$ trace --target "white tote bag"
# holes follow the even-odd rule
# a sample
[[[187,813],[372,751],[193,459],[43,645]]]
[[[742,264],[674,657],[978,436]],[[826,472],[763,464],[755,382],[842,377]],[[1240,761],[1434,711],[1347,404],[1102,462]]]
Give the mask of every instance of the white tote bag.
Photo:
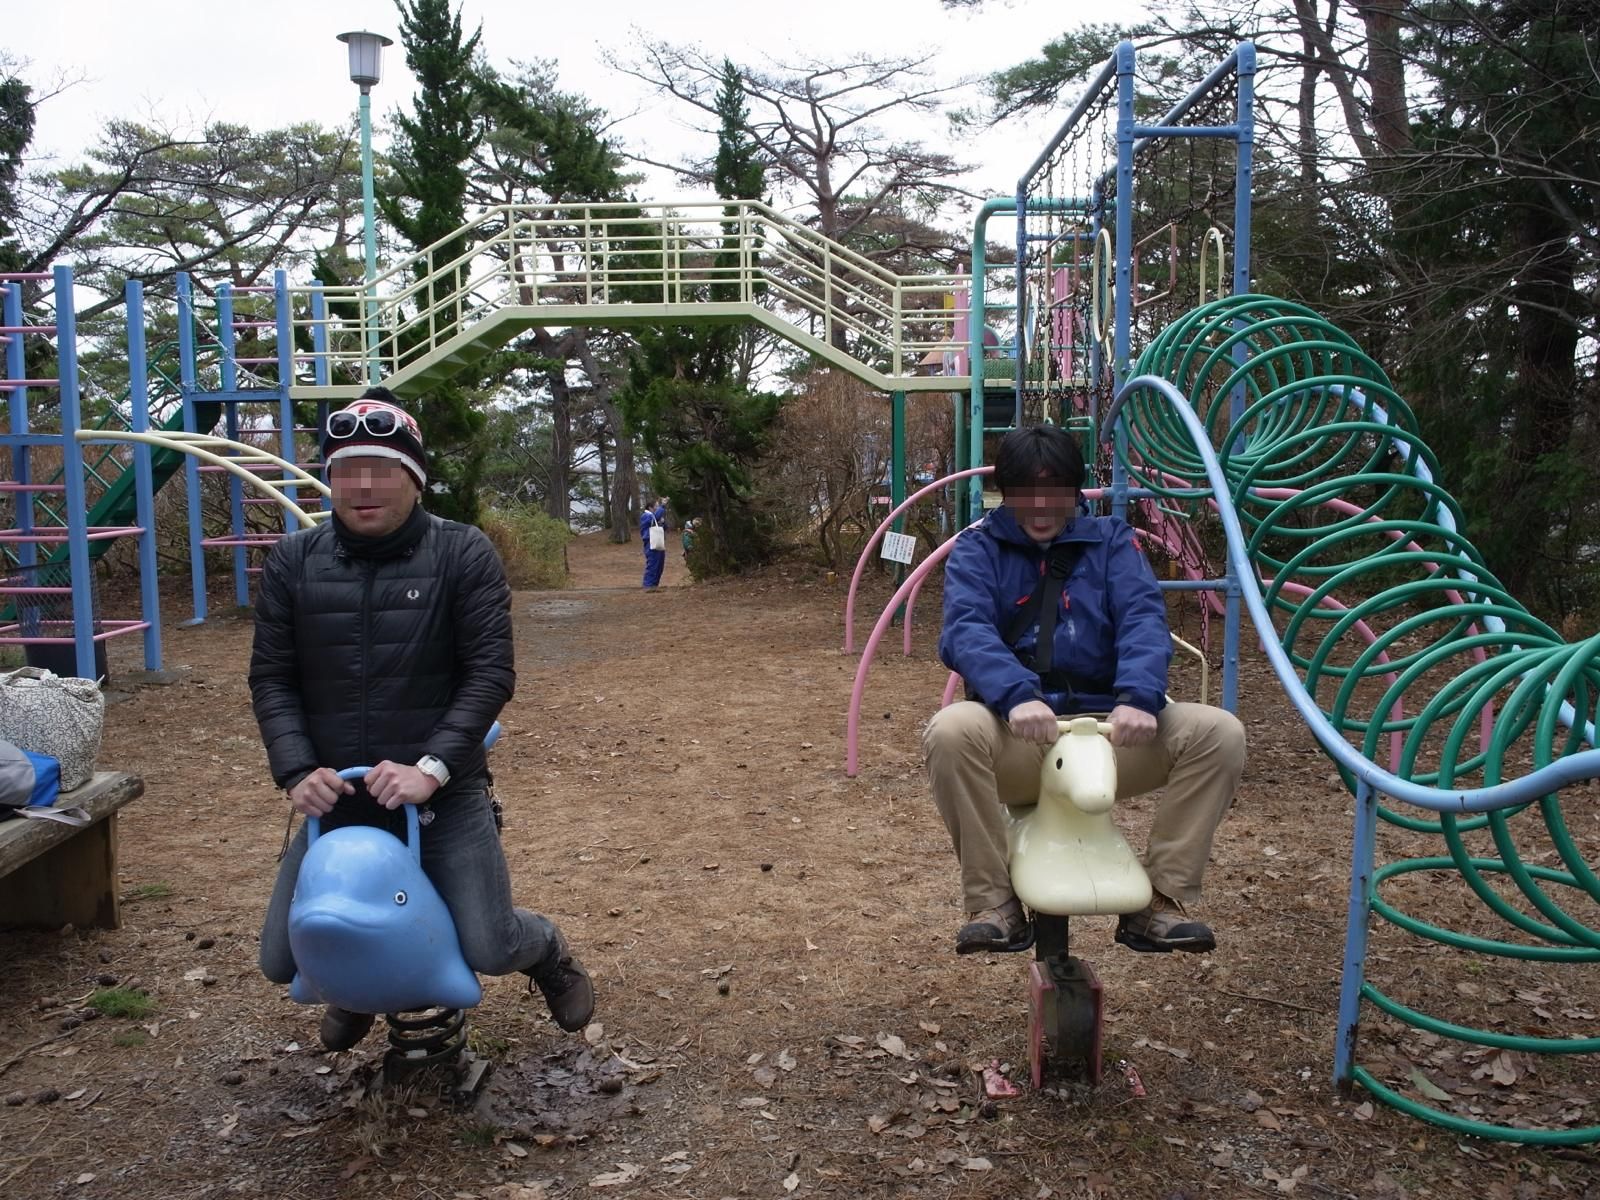
[[[665,531],[658,522],[649,527],[649,549],[653,551],[661,551],[665,549]]]
[[[100,745],[104,713],[104,697],[94,680],[58,676],[42,668],[24,667],[0,675],[0,737],[22,749],[60,760],[60,788],[65,792],[80,786],[92,777]]]

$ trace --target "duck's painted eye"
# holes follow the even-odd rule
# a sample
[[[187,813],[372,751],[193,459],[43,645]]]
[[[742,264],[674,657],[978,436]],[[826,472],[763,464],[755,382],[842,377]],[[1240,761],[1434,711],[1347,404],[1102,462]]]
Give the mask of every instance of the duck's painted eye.
[[[1059,770],[1063,767],[1064,760],[1062,757],[1058,757],[1055,763],[1055,767]]]
[[[402,891],[398,891],[394,897],[394,902],[398,905],[402,906],[406,904],[408,899],[406,892]]]

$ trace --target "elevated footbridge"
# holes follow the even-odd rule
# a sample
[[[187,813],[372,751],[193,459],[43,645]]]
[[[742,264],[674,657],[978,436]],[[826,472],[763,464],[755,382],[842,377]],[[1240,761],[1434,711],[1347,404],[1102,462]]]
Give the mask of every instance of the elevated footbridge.
[[[882,392],[965,392],[971,376],[945,373],[968,347],[966,301],[970,278],[962,273],[900,276],[758,201],[689,201],[651,204],[617,203],[498,206],[377,277],[371,287],[314,285],[291,289],[296,342],[315,346],[313,355],[297,354],[297,380],[290,393],[297,400],[338,400],[356,396],[370,379],[379,378],[400,395],[414,395],[448,379],[533,327],[617,327],[750,320]]]

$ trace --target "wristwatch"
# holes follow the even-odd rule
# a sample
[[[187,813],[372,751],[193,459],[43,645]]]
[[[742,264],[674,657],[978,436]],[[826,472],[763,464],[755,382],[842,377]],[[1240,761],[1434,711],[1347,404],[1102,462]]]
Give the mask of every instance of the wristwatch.
[[[429,754],[421,757],[415,765],[418,769],[434,778],[438,783],[442,787],[448,784],[451,777],[449,769],[443,761],[436,756]]]

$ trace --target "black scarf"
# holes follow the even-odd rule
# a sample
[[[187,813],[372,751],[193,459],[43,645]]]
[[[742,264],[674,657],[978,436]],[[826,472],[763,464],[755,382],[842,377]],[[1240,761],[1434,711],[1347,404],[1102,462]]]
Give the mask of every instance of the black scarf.
[[[395,558],[407,553],[422,539],[427,527],[427,515],[419,501],[405,520],[394,530],[386,534],[375,536],[362,535],[349,529],[335,512],[332,519],[336,535],[345,552],[356,558],[383,560]]]

